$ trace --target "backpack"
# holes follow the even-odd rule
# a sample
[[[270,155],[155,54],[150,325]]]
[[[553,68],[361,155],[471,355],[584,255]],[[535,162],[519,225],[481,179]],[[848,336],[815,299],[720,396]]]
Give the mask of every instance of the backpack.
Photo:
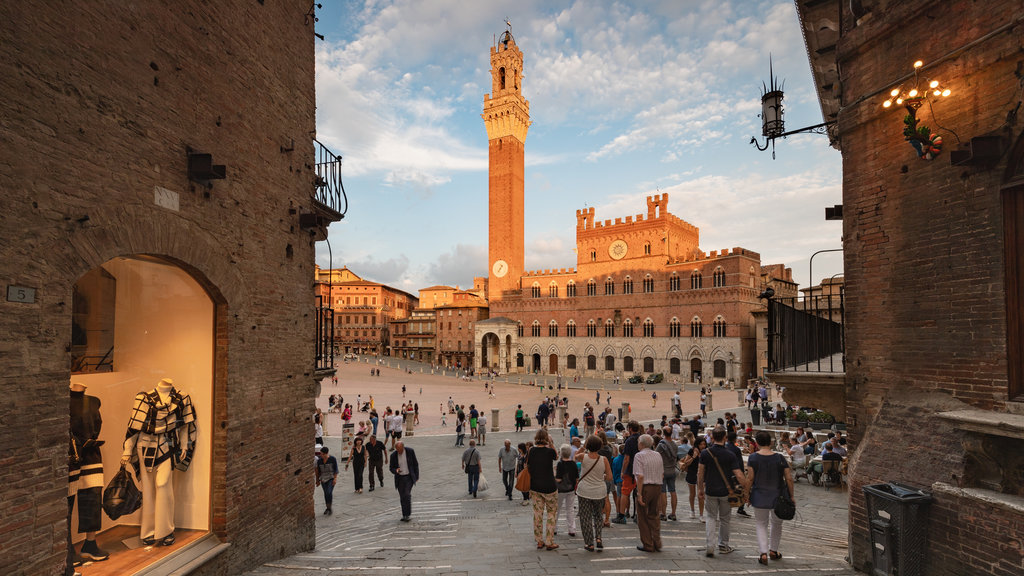
[[[594,416],[592,412],[587,412],[584,419],[587,426],[593,426],[595,425],[595,421]]]

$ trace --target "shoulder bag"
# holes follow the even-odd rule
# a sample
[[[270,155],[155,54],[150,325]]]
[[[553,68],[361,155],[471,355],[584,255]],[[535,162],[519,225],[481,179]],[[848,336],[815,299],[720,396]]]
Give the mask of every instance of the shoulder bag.
[[[775,500],[773,507],[774,513],[780,520],[792,520],[795,516],[796,511],[795,504],[790,496],[788,486],[785,481],[784,468],[781,466],[784,461],[783,457],[779,454],[779,493]]]
[[[573,491],[575,492],[578,488],[583,479],[587,477],[602,461],[603,456],[599,455],[594,464],[579,478],[577,480]]]
[[[528,451],[523,468],[517,476],[516,478],[515,489],[521,492],[530,492],[531,479],[528,465],[529,453]]]
[[[745,502],[742,490],[735,488],[726,476],[712,450],[708,447],[707,451],[711,456],[719,472],[729,491],[727,498],[731,508],[738,508],[744,505]]]

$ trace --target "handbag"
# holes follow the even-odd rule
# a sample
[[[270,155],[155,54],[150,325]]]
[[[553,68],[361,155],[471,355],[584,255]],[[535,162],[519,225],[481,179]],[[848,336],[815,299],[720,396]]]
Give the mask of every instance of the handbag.
[[[731,508],[738,508],[744,505],[745,502],[742,490],[737,489],[729,481],[724,472],[710,448],[708,448],[708,452],[711,456],[723,480],[728,488],[729,492],[727,499]]]
[[[595,461],[595,462],[577,481],[573,491],[578,490],[579,484],[583,481],[584,477],[585,479],[600,463],[601,465],[603,456],[599,456]]]
[[[113,520],[136,511],[142,506],[142,494],[131,475],[127,471],[123,464],[120,469],[114,476],[103,492],[102,506],[107,515]]]
[[[786,483],[782,465],[779,468],[779,479],[780,491],[774,502],[773,506],[774,514],[781,520],[791,520],[795,517],[796,509],[794,501],[791,499],[788,487]],[[783,458],[781,463],[785,463]],[[783,457],[779,456],[780,460]]]
[[[521,492],[530,492],[531,479],[528,467],[525,464],[523,468],[516,478],[515,489]]]

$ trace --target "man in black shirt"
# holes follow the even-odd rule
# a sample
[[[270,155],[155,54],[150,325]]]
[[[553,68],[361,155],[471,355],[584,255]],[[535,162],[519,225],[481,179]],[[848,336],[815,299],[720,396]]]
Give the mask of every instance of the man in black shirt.
[[[369,470],[369,491],[374,491],[375,487],[375,473],[380,484],[383,488],[383,465],[386,453],[386,447],[384,443],[378,442],[375,435],[371,435],[365,447]]]
[[[737,432],[734,429],[727,432],[727,440],[726,447],[733,453],[739,464],[741,471],[745,474],[745,466],[742,457],[742,451],[736,444],[738,436]],[[750,518],[750,514],[746,512],[743,505],[737,508],[737,514]]]
[[[714,557],[716,542],[720,553],[727,554],[733,551],[729,544],[731,509],[728,499],[731,480],[727,480],[730,475],[735,478],[737,484],[745,490],[746,482],[739,464],[731,451],[725,447],[726,432],[723,427],[716,427],[712,433],[713,444],[701,454],[698,469],[698,496],[705,499],[706,521],[706,557]]]

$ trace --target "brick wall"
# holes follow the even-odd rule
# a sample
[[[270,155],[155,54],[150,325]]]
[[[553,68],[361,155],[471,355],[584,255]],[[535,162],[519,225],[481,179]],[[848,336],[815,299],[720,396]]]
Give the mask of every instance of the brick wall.
[[[851,558],[855,566],[866,569],[871,563],[862,486],[893,479],[925,488],[964,477],[964,455],[959,432],[934,415],[940,411],[967,408],[1020,412],[1020,407],[1007,402],[1006,318],[999,188],[1007,158],[994,167],[952,167],[948,154],[962,141],[1002,128],[1009,142],[1021,134],[1021,121],[1006,128],[1007,111],[1017,103],[1024,46],[1020,25],[971,45],[990,31],[1020,18],[1024,5],[1020,0],[964,2],[863,2],[870,15],[856,17],[843,8],[844,31],[837,49],[843,97],[838,121],[843,160],[843,190],[846,299],[847,411],[855,453],[851,467]],[[974,532],[952,532],[942,526],[935,534],[930,574],[1005,574],[1001,558],[1020,570],[1021,548],[987,547],[985,555],[961,554],[956,551],[998,538],[991,530],[1000,522],[985,509],[968,512],[944,498],[936,515],[949,527],[948,514],[967,514],[978,521]],[[946,151],[933,161],[920,160],[903,137],[902,107],[883,109],[881,104],[918,58],[925,63],[921,77],[938,79],[954,93],[920,109],[917,118],[943,136]]]
[[[63,574],[66,534],[69,353],[73,283],[84,273],[119,255],[150,254],[180,265],[207,289],[216,305],[215,401],[213,439],[212,528],[231,547],[200,574],[237,573],[253,565],[314,546],[311,469],[310,463],[313,349],[312,282],[314,252],[310,233],[299,228],[297,212],[310,210],[314,87],[312,23],[304,23],[309,3],[183,0],[172,4],[10,2],[0,5],[0,171],[0,255],[2,284],[35,287],[35,304],[0,303],[0,331],[9,335],[0,346],[0,384],[6,393],[0,428],[0,572],[7,574]],[[212,154],[215,162],[227,166],[228,177],[207,189],[186,180],[187,146]],[[155,185],[179,193],[180,208],[175,212],[154,205]]]

